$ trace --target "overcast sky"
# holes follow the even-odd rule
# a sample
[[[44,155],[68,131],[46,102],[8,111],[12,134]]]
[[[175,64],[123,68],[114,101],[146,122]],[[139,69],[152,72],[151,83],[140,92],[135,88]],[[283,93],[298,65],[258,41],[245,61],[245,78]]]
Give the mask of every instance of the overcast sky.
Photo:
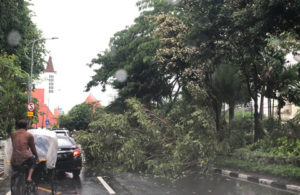
[[[66,113],[74,106],[83,102],[89,94],[84,92],[85,85],[91,80],[91,76],[95,73],[86,64],[90,63],[92,59],[96,57],[98,53],[108,48],[110,38],[117,32],[134,23],[134,19],[139,15],[138,9],[135,4],[139,0],[30,0],[34,5],[30,7],[35,14],[33,20],[42,32],[44,38],[53,37],[59,37],[59,40],[50,40],[46,42],[46,48],[52,57],[54,67],[57,72],[55,83],[56,95],[50,98],[50,107],[61,107]],[[91,89],[92,93],[105,107],[117,93],[109,90],[105,93],[101,91],[101,87]],[[47,55],[46,60],[49,60]]]

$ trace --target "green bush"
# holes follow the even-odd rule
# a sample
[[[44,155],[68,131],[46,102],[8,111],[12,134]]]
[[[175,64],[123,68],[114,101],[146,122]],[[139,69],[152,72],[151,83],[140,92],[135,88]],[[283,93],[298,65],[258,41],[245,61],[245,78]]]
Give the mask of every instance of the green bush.
[[[296,157],[300,156],[300,139],[291,138],[287,137],[280,137],[276,139],[264,139],[260,140],[253,144],[248,146],[248,148],[252,151],[259,151],[275,155],[287,156]]]
[[[276,119],[272,118],[267,118],[269,119],[264,119],[262,122],[264,131],[267,137],[269,137],[271,139],[275,139],[279,137],[281,137],[285,135],[284,131],[282,130],[282,126],[280,122]]]
[[[297,114],[296,117],[290,120],[285,121],[283,122],[276,119],[270,118],[272,119],[267,119],[263,120],[263,125],[266,136],[267,137],[270,139],[276,139],[282,137],[296,138],[300,138],[300,130],[299,117]]]
[[[293,118],[295,119],[289,120],[285,123],[284,122],[283,129],[284,131],[286,136],[287,136],[291,138],[296,138],[300,139],[300,126],[298,117]]]
[[[124,114],[110,114],[104,113],[96,120],[89,124],[88,132],[82,131],[78,133],[77,140],[82,146],[87,160],[86,161],[89,167],[96,167],[100,169],[135,172],[140,171],[156,175],[175,178],[187,172],[193,168],[197,168],[201,171],[206,171],[211,162],[214,157],[215,145],[214,128],[212,119],[206,110],[199,109],[195,106],[186,106],[186,104],[179,102],[175,105],[167,116],[163,117],[153,111],[147,109],[135,99],[129,99],[126,101],[128,108]]]
[[[236,113],[237,114],[234,119],[229,123],[225,129],[225,141],[223,142],[227,142],[230,149],[228,150],[232,151],[234,149],[240,148],[252,143],[253,143],[253,117],[250,112],[245,112],[243,115],[241,111]],[[227,144],[222,143],[221,145],[225,146]]]
[[[251,162],[256,162],[265,165],[270,164],[289,165],[300,166],[300,161],[299,148],[300,144],[299,140],[295,142],[294,141],[290,141],[286,137],[282,137],[277,139],[273,141],[265,140],[261,140],[251,145],[246,148],[236,149],[232,154],[235,158]]]

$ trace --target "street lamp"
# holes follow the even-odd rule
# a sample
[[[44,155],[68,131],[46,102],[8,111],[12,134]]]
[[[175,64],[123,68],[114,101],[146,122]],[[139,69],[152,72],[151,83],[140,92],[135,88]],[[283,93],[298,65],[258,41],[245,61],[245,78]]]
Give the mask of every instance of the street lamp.
[[[34,59],[33,61],[34,55],[34,47],[35,43],[39,41],[50,40],[58,39],[58,37],[53,37],[49,38],[46,38],[36,39],[30,42],[31,45],[32,43],[31,54],[31,62],[30,77],[29,90],[28,95],[29,93],[29,101],[33,100],[32,99],[32,81],[33,71]]]

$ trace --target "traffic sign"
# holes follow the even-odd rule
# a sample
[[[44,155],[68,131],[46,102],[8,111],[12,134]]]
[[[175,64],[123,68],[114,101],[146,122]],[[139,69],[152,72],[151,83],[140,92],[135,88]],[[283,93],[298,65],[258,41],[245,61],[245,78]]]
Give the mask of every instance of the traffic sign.
[[[27,109],[29,112],[33,112],[35,110],[35,106],[34,102],[29,102],[27,105]]]
[[[45,121],[46,125],[49,125],[51,123],[49,122],[51,121],[47,120]]]
[[[27,112],[27,116],[29,117],[33,117],[34,113],[32,112]]]

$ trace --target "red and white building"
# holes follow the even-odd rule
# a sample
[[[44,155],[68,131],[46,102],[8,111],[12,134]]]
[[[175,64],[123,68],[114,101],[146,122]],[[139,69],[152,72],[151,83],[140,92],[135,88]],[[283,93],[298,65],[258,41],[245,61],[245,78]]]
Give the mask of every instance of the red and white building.
[[[33,124],[33,127],[45,127],[50,128],[57,124],[57,119],[59,115],[59,110],[56,108],[53,109],[53,112],[50,108],[50,98],[55,92],[54,88],[54,84],[56,72],[54,69],[53,63],[52,61],[52,57],[50,56],[48,61],[47,66],[43,73],[42,75],[41,73],[39,80],[35,82],[35,88],[32,93],[32,97],[37,99],[38,101],[38,122],[37,124]],[[45,124],[47,123],[48,125]]]

